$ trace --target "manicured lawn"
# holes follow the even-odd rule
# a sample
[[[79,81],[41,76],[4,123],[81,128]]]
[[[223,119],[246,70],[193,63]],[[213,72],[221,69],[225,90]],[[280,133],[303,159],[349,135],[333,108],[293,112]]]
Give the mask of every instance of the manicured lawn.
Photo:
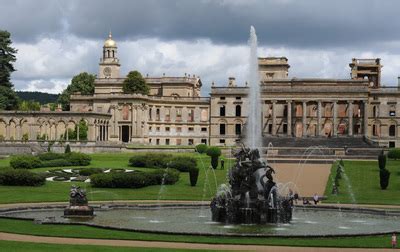
[[[206,185],[206,174],[205,169],[208,169],[210,161],[208,156],[195,153],[187,154],[176,154],[179,155],[192,155],[198,159],[197,163],[200,170],[197,186],[191,188],[189,180],[189,174],[181,172],[179,181],[174,185],[166,185],[161,196],[159,194],[160,186],[153,186],[137,189],[120,189],[98,188],[92,188],[89,183],[67,182],[48,182],[43,186],[39,187],[9,186],[0,186],[0,203],[44,202],[68,201],[68,193],[71,185],[76,184],[86,189],[89,201],[100,200],[175,200],[209,200],[215,195],[216,189],[216,184],[212,170],[208,170],[208,178]],[[98,153],[92,155],[92,161],[89,167],[108,168],[126,168],[142,170],[150,170],[147,168],[134,168],[128,166],[128,158],[135,154],[129,153]],[[215,172],[217,184],[225,183],[227,169],[223,170],[217,169]],[[50,169],[49,168],[32,169],[32,171],[42,172]],[[225,165],[228,166],[231,160],[226,160]],[[2,160],[3,164],[6,164],[7,160]],[[58,167],[66,169],[69,167]],[[204,186],[206,189],[204,194]],[[51,169],[58,169],[56,167]]]
[[[400,204],[400,161],[388,160],[386,167],[391,173],[390,182],[388,188],[385,190],[381,190],[379,180],[379,169],[377,161],[344,161],[345,167],[345,174],[348,178],[348,181],[344,175],[339,184],[339,195],[332,195],[332,185],[336,172],[336,164],[333,165],[326,189],[325,194],[329,199],[323,202],[338,203],[374,204]]]
[[[44,252],[48,251],[51,252],[56,251],[71,252],[69,251],[78,252],[117,252],[140,251],[157,251],[161,252],[168,251],[193,251],[191,250],[170,249],[160,248],[141,248],[127,247],[105,246],[81,245],[52,244],[34,243],[26,242],[4,241],[0,241],[0,246],[2,251],[11,252],[21,252],[25,251],[34,252]],[[203,251],[201,250],[195,250],[198,251]]]
[[[351,247],[386,248],[390,246],[390,235],[382,236],[351,237],[343,238],[258,238],[222,237],[179,235],[154,234],[134,232],[110,230],[85,226],[67,225],[39,225],[35,224],[31,221],[23,220],[16,220],[0,219],[0,231],[21,234],[27,234],[43,236],[71,237],[78,238],[122,239],[127,240],[162,241],[187,242],[199,243],[222,244],[244,244],[267,245],[301,246],[330,247]]]

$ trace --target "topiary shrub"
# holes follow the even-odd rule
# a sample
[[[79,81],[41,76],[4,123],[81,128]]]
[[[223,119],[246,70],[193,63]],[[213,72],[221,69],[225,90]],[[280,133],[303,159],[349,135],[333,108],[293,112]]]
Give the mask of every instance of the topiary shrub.
[[[71,153],[71,148],[69,144],[67,144],[65,148],[64,154],[65,153],[66,154]]]
[[[388,186],[389,185],[390,173],[387,169],[380,169],[380,185],[382,190],[385,190]]]
[[[85,176],[89,176],[93,174],[103,173],[104,172],[103,169],[99,168],[87,168],[83,169],[80,169],[78,173],[80,174],[78,175]]]
[[[209,147],[205,144],[198,144],[195,148],[197,152],[201,154],[206,153],[206,152],[208,148]]]
[[[221,154],[221,149],[217,147],[213,146],[208,148],[206,154],[211,157],[211,166],[214,168],[212,169],[217,169],[219,161],[219,157]]]
[[[387,157],[390,159],[394,159],[395,160],[400,159],[400,149],[396,149],[398,148],[389,150]]]
[[[9,170],[1,171],[0,174],[0,185],[17,186],[40,186],[45,184],[45,177],[39,174],[32,172],[29,171],[25,169],[20,169],[16,170]]]
[[[15,169],[28,169],[37,168],[42,166],[42,164],[41,160],[37,157],[30,155],[15,155],[17,156],[13,156],[10,161],[10,166]]]
[[[386,165],[386,155],[384,155],[383,151],[379,154],[378,158],[379,168],[381,169],[385,169]]]
[[[190,169],[198,167],[197,166],[196,159],[195,159],[191,157],[183,157],[185,156],[179,157],[181,156],[174,156],[176,157],[171,157],[167,162],[168,167],[171,168],[176,169],[181,172],[188,172]]]
[[[107,173],[95,174],[90,176],[91,182],[92,187],[110,188],[140,188],[152,185],[160,185],[164,180],[164,184],[175,184],[179,179],[179,171],[173,169],[169,169],[166,173],[162,170],[158,170],[151,172],[141,172],[119,173]]]
[[[198,179],[199,173],[199,169],[196,167],[189,169],[189,174],[190,182],[191,186],[196,186]]]

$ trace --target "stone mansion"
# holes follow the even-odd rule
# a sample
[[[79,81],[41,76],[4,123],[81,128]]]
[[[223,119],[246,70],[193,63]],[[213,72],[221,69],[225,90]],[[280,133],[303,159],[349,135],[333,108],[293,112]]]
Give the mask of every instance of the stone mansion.
[[[58,140],[65,136],[68,142],[68,129],[73,129],[80,120],[84,119],[88,126],[88,142],[129,143],[152,145],[196,145],[200,143],[215,145],[234,145],[242,133],[247,113],[247,84],[237,85],[235,78],[230,77],[227,84],[220,86],[213,83],[209,97],[200,97],[202,83],[199,77],[187,75],[180,77],[144,77],[150,88],[150,95],[124,94],[121,87],[125,78],[120,76],[120,64],[117,54],[117,45],[110,35],[104,44],[94,94],[88,96],[77,93],[71,96],[70,111],[46,111],[34,112],[0,111],[0,134],[5,141],[20,140],[25,133],[31,141],[36,141],[37,136],[45,135],[48,140]],[[319,138],[328,140],[334,138],[358,138],[376,143],[381,146],[400,147],[400,87],[384,87],[381,83],[381,59],[352,59],[350,66],[350,79],[288,78],[289,67],[288,59],[284,57],[259,58],[259,70],[261,81],[261,95],[263,138]]]

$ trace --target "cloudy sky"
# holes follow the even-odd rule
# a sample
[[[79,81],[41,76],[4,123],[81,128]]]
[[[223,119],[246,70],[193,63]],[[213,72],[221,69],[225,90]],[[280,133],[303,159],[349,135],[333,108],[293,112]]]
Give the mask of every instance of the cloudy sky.
[[[12,34],[13,46],[18,49],[16,67],[18,71],[11,76],[17,90],[41,91],[58,93],[69,84],[71,77],[83,71],[97,73],[103,43],[110,29],[117,42],[123,75],[134,69],[152,76],[159,76],[164,73],[170,76],[182,76],[186,73],[200,75],[204,85],[203,95],[207,95],[212,81],[224,86],[229,76],[236,77],[240,86],[246,81],[248,54],[247,42],[250,26],[256,27],[259,43],[259,56],[287,56],[291,65],[289,77],[348,78],[350,73],[348,65],[352,58],[381,58],[383,65],[383,83],[388,86],[397,85],[397,77],[400,73],[400,0],[337,0],[333,1],[307,0],[146,0],[139,1],[127,0],[68,0],[0,0],[2,12],[0,16],[0,29],[8,30]]]

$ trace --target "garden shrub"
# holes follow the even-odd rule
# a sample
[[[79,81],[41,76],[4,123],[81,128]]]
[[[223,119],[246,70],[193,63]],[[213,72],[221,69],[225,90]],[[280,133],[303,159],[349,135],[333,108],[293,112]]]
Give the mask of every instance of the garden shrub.
[[[166,175],[163,170],[158,170],[151,172],[141,172],[119,173],[108,173],[94,174],[90,176],[91,182],[92,187],[112,188],[140,188],[152,185],[158,185],[162,183],[163,179],[165,184],[172,184],[176,183],[179,179],[179,171],[172,169],[168,169]]]
[[[382,190],[384,190],[388,187],[389,183],[390,173],[387,169],[380,169],[380,185]]]
[[[44,152],[46,153],[42,153],[37,156],[40,160],[45,161],[58,159],[62,159],[66,156],[64,154],[51,152]]]
[[[201,154],[206,153],[206,152],[208,148],[209,147],[205,144],[199,144],[195,147],[197,152]]]
[[[86,166],[90,164],[91,158],[88,154],[73,152],[65,154],[59,153],[47,152],[49,153],[42,153],[37,156],[27,155],[17,155],[12,157],[10,161],[11,167],[16,168],[24,168],[29,169],[43,167],[53,167],[76,166]]]
[[[0,184],[2,185],[15,186],[40,186],[44,184],[45,184],[45,177],[40,174],[35,173],[27,170],[28,169],[19,169],[17,170],[12,169],[8,170],[5,170],[0,172]]]
[[[71,153],[71,149],[69,144],[67,144],[65,148],[65,152],[64,153],[66,154]]]
[[[379,154],[378,158],[379,168],[381,169],[385,169],[386,165],[386,156],[383,152],[383,151]]]
[[[211,166],[214,168],[212,169],[217,169],[219,161],[219,157],[221,154],[221,149],[217,147],[213,146],[208,148],[206,154],[211,157]]]
[[[78,173],[80,174],[78,175],[85,176],[89,176],[93,174],[103,173],[104,172],[103,169],[99,168],[87,168],[83,169],[80,169]]]
[[[28,169],[37,168],[42,166],[42,164],[41,160],[37,157],[30,155],[17,155],[12,157],[10,161],[10,165],[12,168],[19,169]]]
[[[42,161],[42,163],[41,167],[61,167],[70,166],[71,164],[68,160],[64,159],[54,159],[52,160]]]
[[[70,162],[70,166],[85,166],[90,165],[91,159],[92,158],[88,155],[83,153],[75,152],[70,152],[72,153],[65,154],[66,159]]]
[[[390,159],[396,159],[394,160],[400,159],[400,149],[396,148],[397,149],[393,149],[389,150],[387,157]]]
[[[182,172],[188,172],[191,167],[197,167],[196,159],[188,156],[174,156],[170,154],[158,154],[144,153],[146,154],[141,154],[133,156],[129,160],[129,165],[135,167],[158,168],[172,168]]]
[[[190,182],[191,186],[196,186],[199,174],[199,169],[196,167],[189,169],[189,174]]]

